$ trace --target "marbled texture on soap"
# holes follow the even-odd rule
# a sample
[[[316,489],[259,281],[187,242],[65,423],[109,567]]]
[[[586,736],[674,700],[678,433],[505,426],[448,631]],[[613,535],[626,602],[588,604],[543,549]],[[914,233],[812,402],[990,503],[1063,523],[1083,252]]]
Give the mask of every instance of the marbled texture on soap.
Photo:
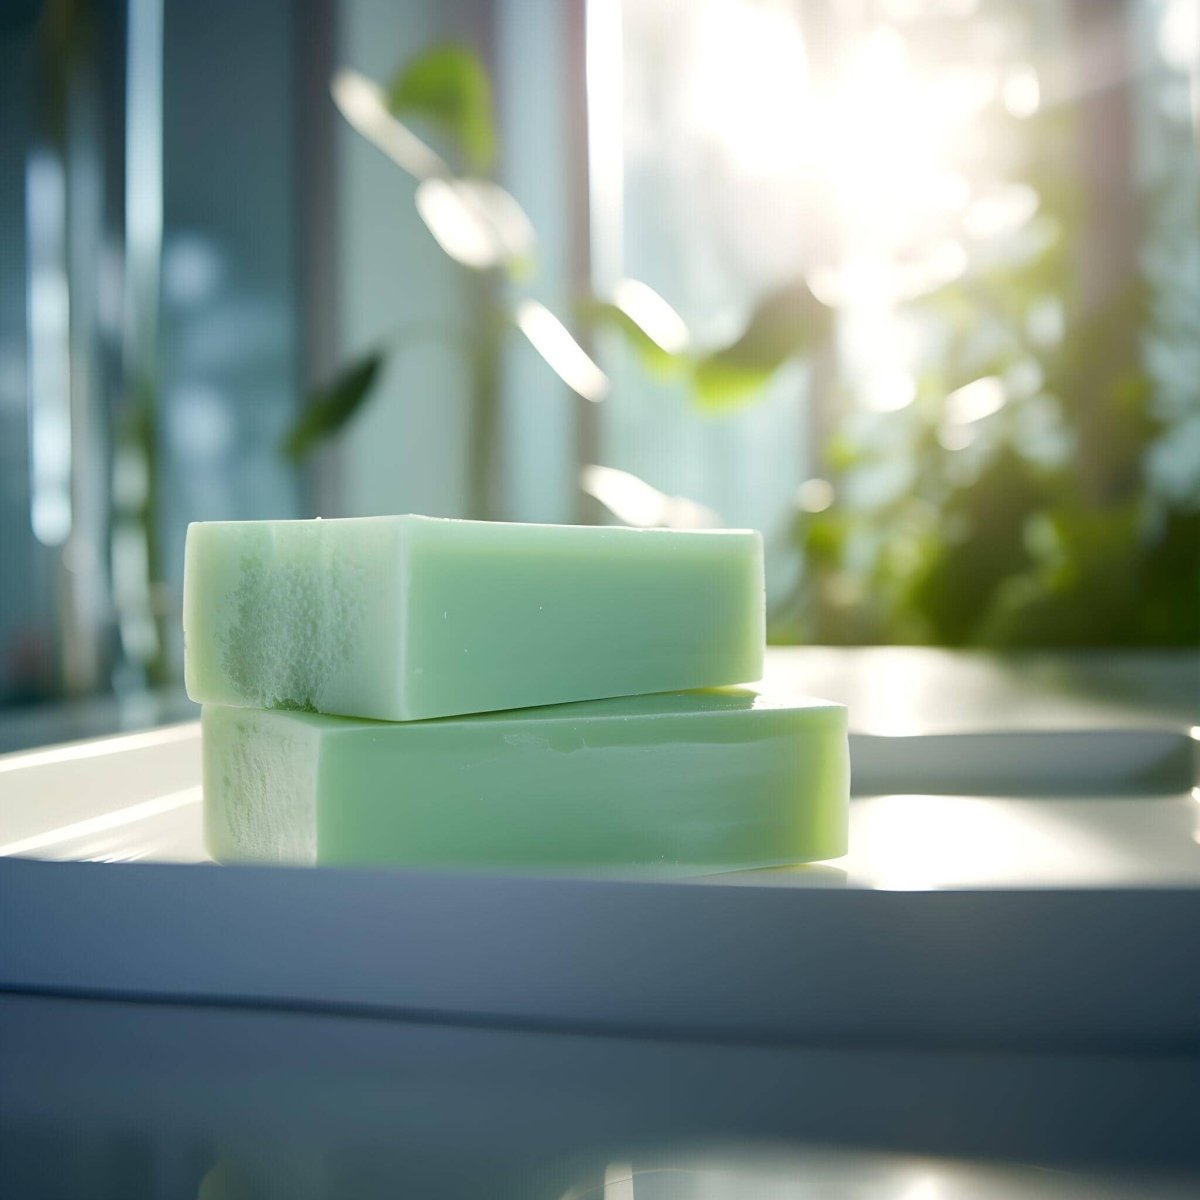
[[[492,523],[402,516],[321,521],[197,523],[188,528],[184,593],[185,677],[189,696],[203,703],[314,711],[387,720],[414,720],[597,698],[743,683],[761,676],[765,618],[761,537],[753,531],[678,531]]]
[[[221,661],[231,683],[251,707],[320,711],[326,701],[326,683],[345,667],[363,622],[362,567],[352,559],[344,545],[321,545],[321,567],[317,570],[279,555],[243,554],[240,561],[239,582],[228,606],[232,619],[220,639]],[[286,537],[286,529],[274,538]]]
[[[206,839],[214,856],[220,860],[275,862],[301,865],[315,863],[317,854],[316,814],[317,764],[320,740],[309,727],[283,721],[273,724],[274,713],[229,708],[204,710],[203,718],[203,766]]]
[[[339,521],[197,524],[189,528],[185,573],[185,675],[189,693],[248,707],[318,711],[338,708],[356,698],[373,711],[397,705],[402,687],[402,582],[398,568],[400,529],[385,522],[361,521],[351,538],[338,529]]]

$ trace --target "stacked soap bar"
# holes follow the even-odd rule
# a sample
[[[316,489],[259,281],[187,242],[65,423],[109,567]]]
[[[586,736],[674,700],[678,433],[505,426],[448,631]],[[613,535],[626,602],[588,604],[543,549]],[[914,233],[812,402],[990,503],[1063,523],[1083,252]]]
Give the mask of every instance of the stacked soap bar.
[[[686,866],[700,869],[799,862],[844,854],[843,796],[847,786],[844,709],[821,702],[775,704],[750,689],[723,689],[593,701],[424,722],[382,723],[292,712],[206,707],[203,714],[207,840],[215,858],[298,862],[489,865]]]
[[[400,721],[743,682],[761,675],[764,636],[762,550],[757,533],[738,531],[705,533],[493,523],[401,516],[345,520],[207,523],[190,526],[186,550],[184,612],[187,689],[193,700],[262,708],[286,708]]]
[[[205,808],[209,848],[218,860],[466,865],[629,867],[656,864],[701,869],[806,861],[844,853],[848,780],[844,709],[818,701],[778,702],[746,689],[720,688],[761,675],[764,623],[761,538],[747,531],[686,532],[482,523],[407,516],[328,521],[206,523],[188,529],[184,619],[187,691],[203,704]]]

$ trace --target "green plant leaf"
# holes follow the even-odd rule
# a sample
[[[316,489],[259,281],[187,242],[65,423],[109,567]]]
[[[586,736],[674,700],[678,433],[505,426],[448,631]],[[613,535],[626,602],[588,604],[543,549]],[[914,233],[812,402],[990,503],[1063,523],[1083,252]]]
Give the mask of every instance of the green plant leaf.
[[[308,406],[290,430],[283,444],[283,452],[294,461],[302,459],[316,444],[342,427],[358,410],[374,385],[383,362],[383,354],[373,352],[342,370],[328,386],[317,390],[313,395]]]
[[[692,376],[696,401],[703,407],[713,409],[729,408],[752,399],[754,395],[786,361],[820,344],[828,330],[830,313],[803,281],[796,281],[768,294],[755,308],[744,331],[735,341],[699,359],[694,366]]]
[[[673,353],[662,346],[627,312],[617,304],[590,297],[577,304],[577,313],[582,322],[594,328],[610,328],[621,334],[647,369],[664,376],[682,373],[687,367],[688,359],[686,355]]]
[[[394,115],[409,115],[424,118],[452,141],[471,171],[481,174],[489,170],[495,157],[496,139],[491,86],[487,70],[479,56],[470,47],[457,43],[443,43],[415,56],[399,70],[388,88],[388,107]]]

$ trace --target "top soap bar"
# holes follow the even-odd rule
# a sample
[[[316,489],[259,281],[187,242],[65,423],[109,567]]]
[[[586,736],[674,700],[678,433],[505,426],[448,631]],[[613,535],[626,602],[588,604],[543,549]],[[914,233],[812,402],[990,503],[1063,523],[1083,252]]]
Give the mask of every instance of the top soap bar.
[[[389,720],[421,719],[613,696],[717,686],[760,678],[764,635],[762,543],[756,531],[687,532],[460,521],[410,515],[332,520],[198,523],[188,527],[184,591],[185,672],[188,694],[196,701],[263,708],[287,708]]]

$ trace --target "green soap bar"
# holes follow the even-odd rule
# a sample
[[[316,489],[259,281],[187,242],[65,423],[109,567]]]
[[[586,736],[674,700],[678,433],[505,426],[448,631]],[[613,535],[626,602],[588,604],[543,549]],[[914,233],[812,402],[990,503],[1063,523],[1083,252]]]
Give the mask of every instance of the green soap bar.
[[[819,700],[778,701],[744,688],[619,698],[416,723],[384,723],[303,713],[205,706],[203,716],[205,822],[209,851],[219,861],[517,867],[670,867],[702,870],[787,864],[839,856],[846,851],[849,769],[845,708]]]
[[[761,677],[764,634],[762,539],[755,531],[675,531],[493,523],[401,516],[338,520],[198,523],[188,527],[183,614],[187,692],[195,701],[261,708],[285,708],[391,720],[419,719],[605,697],[742,683]]]

